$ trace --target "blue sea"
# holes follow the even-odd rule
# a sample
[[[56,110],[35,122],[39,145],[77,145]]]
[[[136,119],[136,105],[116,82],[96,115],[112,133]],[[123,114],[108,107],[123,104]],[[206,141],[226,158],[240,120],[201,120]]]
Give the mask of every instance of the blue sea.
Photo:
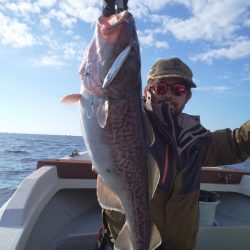
[[[24,178],[33,172],[36,168],[37,161],[40,159],[49,158],[60,158],[71,155],[72,151],[76,150],[79,152],[85,150],[85,145],[81,136],[68,136],[46,135],[18,134],[8,133],[0,133],[0,206],[2,206],[10,197],[14,192]],[[224,166],[231,168],[242,169],[250,171],[250,158],[243,163],[231,166]]]
[[[18,134],[10,133],[0,133],[0,207],[7,201],[14,192],[24,178],[33,172],[36,168],[37,161],[46,158],[60,158],[71,155],[72,151],[76,150],[79,152],[85,150],[84,142],[81,136],[68,136],[46,135]]]

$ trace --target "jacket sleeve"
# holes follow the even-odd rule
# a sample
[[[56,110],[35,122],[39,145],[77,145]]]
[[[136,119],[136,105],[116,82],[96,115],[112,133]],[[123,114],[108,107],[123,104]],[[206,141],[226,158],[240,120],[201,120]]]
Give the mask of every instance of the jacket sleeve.
[[[227,165],[239,163],[245,161],[250,155],[250,120],[246,121],[241,127],[233,130],[228,129],[220,130],[211,133],[211,134],[207,141],[205,148],[203,162],[203,166],[214,166]]]

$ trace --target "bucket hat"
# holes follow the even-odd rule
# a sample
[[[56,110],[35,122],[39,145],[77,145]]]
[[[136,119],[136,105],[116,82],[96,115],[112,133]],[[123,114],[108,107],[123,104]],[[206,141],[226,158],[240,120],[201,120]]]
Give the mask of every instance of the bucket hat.
[[[164,59],[160,59],[154,64],[149,72],[148,77],[148,82],[153,79],[168,78],[179,78],[183,80],[191,87],[195,88],[196,84],[192,81],[193,74],[191,70],[181,59],[177,58],[168,58]]]

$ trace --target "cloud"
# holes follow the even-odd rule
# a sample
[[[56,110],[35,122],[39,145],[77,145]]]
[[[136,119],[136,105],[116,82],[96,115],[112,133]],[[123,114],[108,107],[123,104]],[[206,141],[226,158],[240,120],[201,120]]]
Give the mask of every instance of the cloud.
[[[203,42],[202,46],[210,49],[193,57],[194,60],[201,60],[207,62],[212,63],[214,59],[223,58],[233,60],[249,56],[248,49],[249,32],[245,30],[250,27],[249,10],[250,2],[243,0],[236,1],[234,0],[224,0],[220,1],[212,0],[207,1],[195,0],[162,0],[158,1],[150,0],[135,0],[129,2],[129,7],[137,19],[143,22],[153,23],[155,27],[148,33],[143,29],[139,35],[142,45],[151,46],[157,46],[157,35],[165,37],[167,41],[171,34],[176,39],[183,42]],[[178,6],[178,14],[172,10],[166,15],[161,12],[162,8],[174,10]],[[245,38],[239,42],[240,33],[242,37],[245,33]],[[167,47],[166,41],[163,47]]]
[[[167,49],[165,48],[169,48],[169,46],[167,42],[165,41],[155,41],[155,47],[159,49],[162,48]]]
[[[69,17],[62,11],[58,11],[58,10],[53,9],[48,13],[47,17],[51,18],[55,18],[56,19],[60,22],[63,27],[67,27],[69,28],[73,26],[77,21],[75,18]]]
[[[138,31],[138,35],[139,41],[141,45],[146,46],[152,47],[153,46],[159,49],[161,48],[165,48],[165,49],[169,47],[168,43],[165,41],[161,41],[157,40],[154,36],[154,31],[152,30],[148,30],[144,31]]]
[[[231,89],[232,88],[224,85],[218,85],[216,86],[208,86],[198,87],[195,89],[193,90],[196,91],[206,91],[216,93],[220,93],[225,92]]]
[[[199,61],[204,61],[210,63],[212,63],[214,59],[227,59],[234,60],[250,56],[250,39],[244,37],[240,37],[231,43],[229,46],[221,48],[216,49],[212,49],[206,52],[191,57],[192,60],[196,61],[201,60]]]
[[[237,1],[230,0],[224,1],[208,1],[204,2],[198,1],[186,1],[175,1],[176,3],[178,2],[184,5],[190,11],[190,16],[186,18],[179,18],[168,16],[163,15],[158,17],[158,22],[161,21],[161,29],[159,29],[162,33],[166,33],[171,32],[177,40],[187,41],[204,40],[212,42],[220,42],[233,36],[235,36],[235,32],[241,29],[241,25],[245,22],[247,15],[248,8],[250,4],[245,1],[241,0]],[[156,21],[154,16],[152,16],[152,20]]]
[[[250,76],[248,76],[244,77],[241,81],[248,81],[249,83],[250,79]]]
[[[65,65],[64,61],[61,59],[56,55],[45,55],[38,59],[36,58],[30,59],[30,61],[29,61],[31,65],[36,66],[53,66],[60,67]]]
[[[54,6],[56,4],[57,0],[38,0],[37,3],[37,5],[43,8],[50,8]]]
[[[76,42],[62,43],[57,42],[59,41],[54,41],[54,42],[50,44],[51,50],[47,51],[47,55],[44,55],[39,58],[33,58],[29,60],[29,64],[36,66],[50,66],[61,67],[65,65],[67,61],[72,60],[76,60],[81,61],[83,47]]]
[[[27,47],[34,45],[36,41],[29,28],[26,23],[22,23],[15,19],[12,19],[3,15],[4,14],[0,13],[0,28],[1,26],[0,33],[0,42],[4,45],[10,45],[16,48],[20,48]]]
[[[222,85],[219,85],[215,86],[204,86],[193,89],[194,92],[205,92],[206,94],[218,96],[222,97],[238,98],[242,98],[249,97],[250,95],[250,93],[247,91],[242,90],[242,88],[236,85],[231,87],[229,86]]]
[[[51,23],[49,18],[45,17],[43,18],[41,18],[40,22],[44,28],[48,29],[51,28]]]
[[[6,9],[11,11],[17,15],[27,16],[25,17],[27,17],[29,13],[40,13],[41,11],[40,7],[35,3],[31,3],[27,1],[21,1],[23,2],[13,3],[6,3],[5,6]]]
[[[43,44],[44,44],[50,48],[46,50],[50,52],[50,53],[54,55],[58,55],[58,58],[61,58],[61,60],[67,60],[76,59],[80,61],[81,59],[83,49],[87,46],[86,42],[78,37],[71,37],[73,38],[69,41],[65,41],[61,40],[55,38],[49,34],[45,35],[40,38]]]
[[[231,60],[247,57],[249,56],[249,35],[248,30],[250,26],[249,12],[250,2],[243,0],[223,0],[219,1],[213,0],[134,0],[129,2],[129,8],[138,22],[147,24],[146,29],[141,28],[138,34],[141,45],[151,47],[168,49],[171,45],[170,35],[184,44],[188,42],[202,41],[203,51],[192,56],[193,60],[211,63],[216,59],[225,58]],[[39,30],[38,23],[52,36],[59,33],[53,24],[55,19],[61,24],[62,28],[61,33],[59,38],[54,37],[52,45],[47,45],[58,51],[54,45],[55,41],[65,39],[66,34],[73,34],[77,22],[81,22],[90,23],[95,22],[101,11],[101,1],[97,0],[90,1],[74,0],[41,0],[35,1],[25,0],[14,2],[0,0],[1,4],[0,9],[4,14],[0,14],[0,40],[2,44],[20,48],[31,46],[35,44],[45,45],[44,41],[40,38],[44,36],[44,29]],[[69,58],[75,53],[75,49],[70,48],[65,54],[65,58]],[[167,10],[170,9],[168,16],[161,10]],[[34,28],[35,33],[31,33],[31,28]],[[175,8],[181,12],[175,13]],[[61,43],[57,41],[57,45]],[[34,38],[39,36],[39,39]]]
[[[65,1],[60,1],[59,7],[60,5],[60,10],[64,13],[77,19],[79,19],[83,21],[88,23],[95,22],[100,14],[100,5],[99,7],[100,2],[97,0],[90,1],[74,0],[63,0]]]
[[[246,27],[250,27],[250,19],[246,19],[248,20],[245,20],[244,24]]]
[[[250,80],[250,63],[246,63],[243,67],[243,72],[241,73],[242,77],[241,81],[245,82],[249,82]]]
[[[129,9],[131,9],[136,15],[136,11],[138,11],[142,13],[147,13],[161,10],[164,7],[168,4],[171,4],[179,1],[167,0],[156,0],[158,1],[152,0],[134,0],[128,2]]]

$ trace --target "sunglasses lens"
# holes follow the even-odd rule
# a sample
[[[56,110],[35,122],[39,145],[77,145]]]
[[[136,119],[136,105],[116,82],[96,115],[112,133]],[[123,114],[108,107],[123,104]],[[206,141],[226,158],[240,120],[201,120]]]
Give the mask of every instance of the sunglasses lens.
[[[182,96],[186,93],[187,89],[185,85],[183,84],[174,84],[171,88],[172,93],[176,96]]]
[[[154,87],[153,85],[153,89],[155,93],[155,94],[160,95],[164,95],[166,94],[168,90],[168,86],[166,84],[158,83],[160,84],[156,84]]]
[[[163,83],[159,82],[159,83],[153,86],[152,88],[155,94],[158,95],[164,95],[168,92],[169,86],[171,89],[171,91],[173,95],[178,96],[182,96],[187,92],[187,88],[185,84],[181,83],[177,83],[172,85],[170,85]]]

